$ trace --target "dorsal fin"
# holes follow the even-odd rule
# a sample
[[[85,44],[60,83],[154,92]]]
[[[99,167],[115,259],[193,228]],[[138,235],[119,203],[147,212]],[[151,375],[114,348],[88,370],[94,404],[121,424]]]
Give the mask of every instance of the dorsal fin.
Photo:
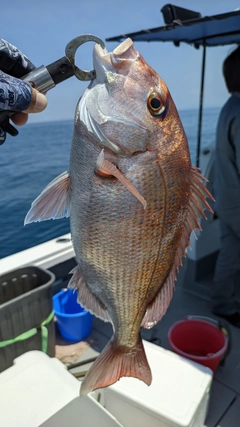
[[[65,217],[69,217],[69,200],[70,178],[68,172],[64,172],[48,184],[42,192],[33,202],[30,209],[25,218],[24,225],[28,224],[32,222],[38,222],[50,219],[59,219]]]
[[[172,268],[164,284],[154,299],[148,306],[142,321],[141,326],[148,329],[152,328],[163,316],[165,314],[170,302],[172,298],[174,287],[179,266],[182,265],[182,257],[185,256],[186,250],[190,243],[190,235],[193,230],[196,238],[195,229],[201,230],[201,226],[198,220],[199,217],[207,218],[202,210],[207,209],[213,213],[212,209],[206,200],[207,197],[214,201],[214,198],[202,182],[202,180],[206,180],[199,172],[197,168],[193,167],[191,169],[191,176],[190,193],[189,204],[187,214],[183,225],[182,234]]]

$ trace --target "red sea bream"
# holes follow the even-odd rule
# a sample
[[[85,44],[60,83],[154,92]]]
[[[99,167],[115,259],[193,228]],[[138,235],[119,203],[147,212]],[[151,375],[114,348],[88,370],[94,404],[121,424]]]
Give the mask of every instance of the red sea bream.
[[[187,139],[177,111],[168,89],[163,81],[136,50],[132,41],[128,38],[110,53],[98,45],[94,47],[93,58],[96,77],[90,84],[77,105],[69,171],[62,174],[47,186],[34,202],[26,218],[26,223],[70,216],[72,240],[78,264],[73,273],[69,286],[77,289],[81,305],[102,319],[111,322],[113,327],[113,336],[88,372],[81,386],[81,394],[86,394],[92,390],[110,385],[123,376],[137,377],[149,385],[152,378],[140,335],[140,327],[151,328],[162,318],[171,300],[178,267],[188,245],[191,231],[200,227],[198,220],[205,208],[212,210],[204,198],[211,197],[202,182],[203,178],[191,164]]]

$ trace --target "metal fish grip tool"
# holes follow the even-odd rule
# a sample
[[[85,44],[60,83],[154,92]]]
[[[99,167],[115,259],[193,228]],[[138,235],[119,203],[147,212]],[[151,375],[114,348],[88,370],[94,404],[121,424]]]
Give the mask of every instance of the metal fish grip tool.
[[[37,89],[40,93],[45,93],[60,83],[75,75],[80,81],[88,81],[94,79],[96,75],[95,70],[86,71],[88,70],[81,70],[75,63],[76,52],[81,45],[88,42],[94,42],[101,45],[103,49],[105,46],[104,42],[97,36],[90,34],[84,34],[75,38],[68,43],[65,48],[65,56],[54,62],[46,66],[40,66],[21,78],[25,81],[30,83],[33,88]],[[0,112],[0,126],[4,131],[12,136],[18,135],[18,130],[13,125],[8,122],[10,118],[18,112],[15,111],[5,110]],[[1,145],[5,141],[1,141]]]

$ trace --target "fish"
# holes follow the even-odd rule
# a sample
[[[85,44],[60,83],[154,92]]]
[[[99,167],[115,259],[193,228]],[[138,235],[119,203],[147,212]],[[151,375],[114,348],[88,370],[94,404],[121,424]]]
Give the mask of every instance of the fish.
[[[77,290],[79,303],[86,309],[101,319],[112,324],[113,335],[86,375],[81,386],[80,394],[85,395],[96,389],[109,386],[124,376],[135,377],[150,385],[153,379],[140,334],[141,327],[150,329],[160,321],[170,304],[179,267],[189,245],[191,232],[200,228],[199,217],[206,217],[204,210],[213,211],[206,198],[214,199],[204,184],[204,179],[199,170],[191,165],[188,142],[174,102],[165,83],[136,49],[132,40],[128,38],[110,52],[96,43],[93,49],[93,63],[96,75],[78,102],[76,109],[69,170],[53,180],[33,203],[25,219],[25,224],[37,221],[70,217],[71,234],[77,262],[68,286]]]

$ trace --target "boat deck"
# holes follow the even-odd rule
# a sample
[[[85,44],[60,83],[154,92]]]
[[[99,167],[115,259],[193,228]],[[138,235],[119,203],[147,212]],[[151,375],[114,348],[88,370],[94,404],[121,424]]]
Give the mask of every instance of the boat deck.
[[[185,316],[190,315],[206,316],[217,319],[226,326],[230,334],[231,340],[231,349],[225,360],[224,366],[219,366],[217,371],[214,375],[208,413],[205,424],[206,427],[239,427],[240,399],[240,329],[232,326],[213,315],[211,312],[209,294],[210,296],[211,276],[207,277],[203,281],[194,284],[193,288],[185,287],[183,278],[185,271],[184,267],[180,273],[172,301],[163,319],[153,328],[149,330],[142,329],[142,337],[147,340],[163,347],[163,348],[170,349],[167,337],[169,329],[174,322],[184,319]],[[112,330],[111,325],[103,322],[95,318],[92,332],[88,340],[92,347],[78,360],[88,358],[101,351],[108,341],[112,334]],[[85,366],[80,369],[86,370]],[[238,298],[240,303],[240,294]],[[80,370],[77,368],[73,371]]]

